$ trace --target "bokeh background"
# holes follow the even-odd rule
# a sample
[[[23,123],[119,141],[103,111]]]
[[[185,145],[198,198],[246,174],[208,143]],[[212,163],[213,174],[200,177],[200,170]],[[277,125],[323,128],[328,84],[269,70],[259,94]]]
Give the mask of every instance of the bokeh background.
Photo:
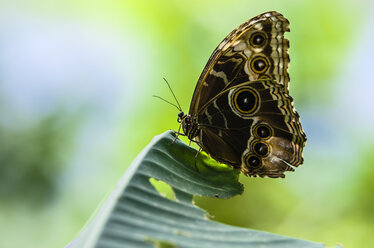
[[[62,247],[74,238],[97,207],[111,191],[134,158],[154,136],[170,129],[177,129],[176,109],[151,96],[156,94],[172,100],[171,95],[161,77],[166,77],[171,84],[184,110],[187,111],[198,78],[211,53],[222,39],[234,28],[251,17],[269,10],[276,10],[282,13],[291,21],[291,33],[286,34],[290,41],[290,89],[309,141],[305,149],[305,163],[294,173],[288,173],[285,179],[262,179],[240,178],[246,187],[244,195],[228,200],[196,199],[197,203],[205,208],[221,222],[325,243],[329,245],[342,244],[346,247],[374,247],[374,96],[373,63],[374,53],[374,9],[372,0],[248,1],[243,0],[189,1],[168,0],[132,1],[71,1],[0,1],[0,247]]]

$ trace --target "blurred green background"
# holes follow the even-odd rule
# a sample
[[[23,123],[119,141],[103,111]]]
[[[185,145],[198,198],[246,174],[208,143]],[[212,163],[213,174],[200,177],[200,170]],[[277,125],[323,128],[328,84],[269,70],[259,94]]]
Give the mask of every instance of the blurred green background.
[[[243,195],[230,200],[196,199],[197,203],[205,208],[221,222],[325,243],[329,245],[342,244],[346,247],[374,247],[374,140],[374,81],[372,76],[374,51],[374,8],[371,0],[249,1],[242,0],[190,1],[89,1],[75,0],[71,1],[1,1],[0,7],[0,247],[62,247],[75,237],[96,208],[112,189],[135,157],[154,136],[170,129],[178,129],[177,110],[150,96],[154,94],[173,99],[161,77],[166,77],[171,84],[184,110],[187,111],[198,78],[212,51],[230,31],[246,20],[265,11],[276,10],[285,15],[291,23],[290,44],[290,89],[308,139],[304,157],[306,162],[294,173],[288,173],[285,179],[264,179],[240,178],[246,187]]]

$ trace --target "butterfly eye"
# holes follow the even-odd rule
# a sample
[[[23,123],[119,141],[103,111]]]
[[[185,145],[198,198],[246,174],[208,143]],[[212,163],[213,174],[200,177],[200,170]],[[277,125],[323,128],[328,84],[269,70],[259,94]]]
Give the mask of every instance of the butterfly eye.
[[[258,137],[265,139],[269,138],[271,136],[271,132],[270,128],[265,125],[262,124],[255,128],[255,133],[256,133]]]
[[[268,145],[265,145],[267,144],[260,142],[258,142],[254,144],[253,149],[257,155],[262,156],[260,157],[264,157],[269,154],[269,149]]]
[[[185,113],[181,111],[178,113],[178,116],[181,120],[183,118],[184,114]]]
[[[266,39],[265,34],[260,32],[257,32],[253,34],[252,35],[250,39],[250,45],[257,48],[260,47],[264,46]]]
[[[251,155],[246,158],[246,163],[248,166],[253,168],[257,168],[261,167],[261,163],[262,165],[260,158],[256,157],[258,156]]]
[[[251,68],[254,72],[259,74],[265,72],[268,68],[268,63],[265,58],[259,57],[257,57],[253,59],[251,63]]]
[[[235,93],[234,98],[234,105],[237,110],[242,113],[249,114],[255,111],[258,107],[258,95],[251,89],[246,88],[246,89],[239,90],[239,91]]]

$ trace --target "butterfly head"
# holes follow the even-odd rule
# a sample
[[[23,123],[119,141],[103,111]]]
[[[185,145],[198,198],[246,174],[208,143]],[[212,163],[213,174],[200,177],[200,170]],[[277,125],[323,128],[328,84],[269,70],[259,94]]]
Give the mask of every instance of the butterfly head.
[[[183,111],[180,111],[178,114],[178,122],[181,122],[185,115]]]

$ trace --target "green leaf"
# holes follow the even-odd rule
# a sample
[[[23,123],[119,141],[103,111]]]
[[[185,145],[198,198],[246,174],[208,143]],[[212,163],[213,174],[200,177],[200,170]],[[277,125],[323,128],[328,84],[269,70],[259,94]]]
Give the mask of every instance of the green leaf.
[[[177,247],[278,247],[325,247],[321,244],[248,229],[231,226],[209,220],[205,211],[192,204],[193,195],[228,198],[242,193],[243,187],[238,181],[239,171],[216,162],[203,153],[196,157],[197,151],[175,138],[174,131],[169,131],[155,137],[152,141],[138,156],[127,171],[115,189],[96,215],[73,242],[68,245],[69,248],[74,247]],[[172,187],[176,198],[175,202],[163,196],[155,189],[150,181],[151,177],[163,181]]]

